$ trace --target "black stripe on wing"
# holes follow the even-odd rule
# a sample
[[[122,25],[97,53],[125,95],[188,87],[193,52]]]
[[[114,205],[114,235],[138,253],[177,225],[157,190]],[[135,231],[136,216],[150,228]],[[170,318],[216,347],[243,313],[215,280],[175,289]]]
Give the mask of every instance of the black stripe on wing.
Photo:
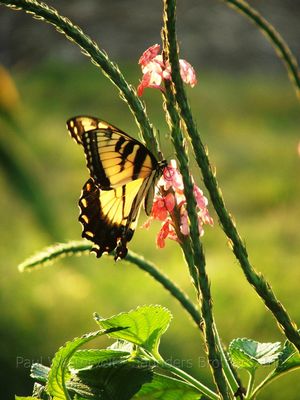
[[[77,116],[67,120],[67,127],[70,134],[77,143],[83,145],[87,160],[88,167],[93,177],[102,188],[107,190],[109,186],[108,182],[110,175],[103,164],[101,158],[104,153],[108,156],[108,152],[112,159],[119,160],[120,172],[127,168],[131,168],[133,164],[133,170],[131,180],[141,177],[145,178],[146,176],[151,174],[151,170],[157,169],[158,164],[156,159],[148,149],[141,143],[110,123],[95,117],[89,116]],[[91,142],[92,138],[96,133],[97,138]],[[97,171],[93,174],[91,170],[94,169]],[[131,158],[134,151],[134,159]]]
[[[113,131],[109,129],[98,129],[85,132],[82,136],[82,144],[84,148],[87,162],[87,166],[92,176],[102,189],[107,190],[113,187],[125,184],[130,181],[141,177],[145,178],[151,174],[153,170],[156,170],[158,163],[152,154],[141,143],[123,136],[121,133]]]
[[[104,253],[109,253],[116,249],[115,259],[125,257],[127,253],[127,249],[126,245],[132,238],[134,230],[129,227],[122,224],[113,222],[113,219],[111,220],[103,213],[100,198],[100,190],[95,183],[93,179],[90,178],[85,184],[79,201],[80,213],[79,220],[82,224],[83,228],[82,237],[86,238],[94,243],[92,251],[96,253],[97,258],[100,257]]]
[[[103,189],[105,188],[108,189],[110,188],[110,181],[106,174],[105,170],[101,161],[99,152],[97,136],[97,130],[93,130],[85,133],[82,137],[82,143],[84,147],[86,156],[87,166],[93,176]]]

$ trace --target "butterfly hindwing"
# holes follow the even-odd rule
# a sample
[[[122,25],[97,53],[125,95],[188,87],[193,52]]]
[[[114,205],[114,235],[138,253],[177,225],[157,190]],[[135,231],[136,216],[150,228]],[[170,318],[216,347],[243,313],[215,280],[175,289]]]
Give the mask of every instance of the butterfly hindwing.
[[[83,187],[79,202],[80,212],[79,219],[83,226],[82,236],[94,242],[93,250],[99,258],[104,252],[108,253],[116,249],[115,259],[125,257],[127,253],[127,244],[132,238],[142,202],[145,198],[145,209],[148,215],[151,210],[155,184],[162,171],[162,166],[144,145],[109,123],[93,117],[80,116],[70,119],[67,123],[68,130],[77,143],[83,145],[88,167],[91,177]]]
[[[111,190],[101,190],[92,178],[87,181],[83,188],[79,202],[80,212],[79,220],[83,226],[82,236],[92,241],[95,245],[93,250],[99,258],[104,252],[110,253],[116,248],[116,258],[123,258],[127,253],[126,245],[131,239],[135,230],[136,222],[140,209],[141,203],[148,189],[148,185],[152,185],[152,176],[146,179],[140,179],[134,180],[127,184]]]
[[[118,209],[122,203],[120,199],[114,197],[114,191],[101,191],[92,178],[90,178],[83,187],[81,196],[79,201],[80,213],[79,220],[82,224],[83,228],[82,236],[90,240],[94,243],[93,250],[99,258],[104,252],[111,253],[116,247],[121,238],[126,239],[126,242],[130,240],[133,234],[133,230],[130,227],[125,234],[122,218],[113,215],[118,212]],[[111,204],[111,218],[106,214],[109,201]],[[119,255],[122,259],[126,254],[126,248],[122,250]],[[104,194],[104,198],[101,199],[100,193]]]

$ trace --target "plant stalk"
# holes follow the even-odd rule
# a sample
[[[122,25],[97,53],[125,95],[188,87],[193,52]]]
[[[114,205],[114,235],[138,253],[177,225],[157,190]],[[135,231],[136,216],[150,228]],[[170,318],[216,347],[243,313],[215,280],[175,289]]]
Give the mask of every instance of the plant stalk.
[[[170,59],[172,70],[172,79],[176,88],[175,93],[176,100],[180,110],[181,116],[184,122],[191,141],[197,163],[202,172],[204,183],[210,195],[211,200],[219,218],[221,224],[225,233],[230,240],[233,252],[238,260],[247,280],[254,288],[276,319],[279,325],[284,332],[286,336],[297,348],[300,352],[300,335],[297,331],[296,325],[291,319],[289,315],[283,306],[276,297],[271,287],[264,277],[253,268],[249,261],[246,248],[229,213],[226,208],[215,174],[210,164],[208,156],[193,118],[180,75],[174,71],[176,67],[179,71],[178,64],[178,57],[174,60]],[[175,35],[170,35],[170,40],[173,48],[177,50],[177,44]]]
[[[177,376],[183,380],[187,382],[196,388],[202,393],[210,399],[215,400],[220,400],[220,397],[214,392],[190,375],[188,374],[184,371],[164,361],[159,363],[158,362],[158,366],[164,370],[166,370]]]
[[[226,381],[223,372],[221,358],[216,343],[214,332],[214,320],[212,310],[212,303],[209,280],[206,272],[205,259],[202,245],[199,239],[198,218],[193,190],[194,186],[189,170],[189,163],[183,135],[181,129],[179,116],[174,95],[178,88],[167,81],[165,82],[166,94],[166,106],[170,119],[171,131],[171,135],[184,185],[184,192],[187,203],[187,210],[190,222],[190,234],[192,246],[194,262],[196,268],[198,272],[198,295],[201,306],[202,315],[205,322],[204,327],[205,337],[209,362],[216,384],[220,393],[225,400],[230,399]],[[176,4],[174,0],[164,0],[164,27],[163,34],[164,56],[170,63],[172,71],[172,80],[175,84],[174,76],[181,80],[177,48],[176,33],[176,18],[175,16]]]

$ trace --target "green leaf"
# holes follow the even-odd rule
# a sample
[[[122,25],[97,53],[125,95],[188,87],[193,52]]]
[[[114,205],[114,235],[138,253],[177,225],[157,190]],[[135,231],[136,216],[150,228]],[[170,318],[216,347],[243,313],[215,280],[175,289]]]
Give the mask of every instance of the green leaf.
[[[27,396],[29,397],[17,396],[16,394],[15,399],[16,400],[37,400],[37,398],[35,397]]]
[[[300,367],[300,355],[298,351],[294,346],[292,343],[287,340],[284,344],[282,351],[279,356],[277,368],[275,370],[276,373],[283,373]]]
[[[91,349],[89,350],[79,350],[75,352],[71,359],[69,363],[69,368],[72,369],[77,370],[97,365],[97,364],[112,363],[116,361],[124,360],[130,356],[130,353],[116,350],[104,349],[99,350],[97,349]]]
[[[53,396],[53,400],[63,400],[70,399],[68,392],[65,385],[65,381],[71,376],[68,370],[68,364],[70,359],[79,347],[95,338],[111,332],[110,328],[109,330],[105,331],[102,330],[84,335],[82,337],[76,338],[72,341],[68,342],[62,347],[58,351],[55,355],[52,361],[51,368],[49,372],[47,386],[47,390],[50,395]],[[113,331],[121,329],[122,328],[114,327]]]
[[[95,316],[97,322],[101,328],[106,329],[116,327],[123,327],[124,330],[112,333],[109,336],[119,339],[125,340],[140,346],[154,355],[154,356],[159,357],[158,353],[158,349],[161,336],[167,329],[172,317],[170,311],[163,307],[158,305],[152,305],[148,306],[143,306],[126,313],[122,313],[107,319],[101,319],[97,316]]]
[[[237,338],[232,341],[229,346],[229,354],[233,363],[237,368],[241,368],[249,370],[257,369],[256,368],[261,365],[269,365],[275,362],[278,358],[280,353],[279,349],[281,346],[281,342],[269,343],[261,343],[250,339],[242,338]]]
[[[202,396],[197,389],[193,387],[187,383],[174,378],[169,377],[164,375],[154,373],[152,381],[143,385],[141,389],[133,398],[138,400],[142,399],[143,400],[199,400]]]
[[[83,398],[90,398],[94,400],[129,400],[138,392],[143,384],[152,380],[153,374],[152,370],[145,365],[130,362],[125,364],[105,367],[102,366],[91,369],[81,370],[68,382],[68,388]]]
[[[116,351],[120,351],[130,353],[132,353],[134,349],[134,345],[132,343],[122,340],[118,340],[111,345],[112,346],[107,347],[107,349]]]
[[[34,379],[40,382],[45,383],[47,382],[48,376],[50,369],[50,368],[38,363],[34,363],[31,367],[31,372],[30,376]]]

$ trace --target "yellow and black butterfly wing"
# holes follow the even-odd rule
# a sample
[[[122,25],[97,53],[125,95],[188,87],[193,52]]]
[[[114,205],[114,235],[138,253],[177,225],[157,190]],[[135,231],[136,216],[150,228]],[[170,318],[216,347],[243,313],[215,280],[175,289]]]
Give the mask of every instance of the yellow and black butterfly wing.
[[[127,253],[127,244],[133,236],[141,204],[146,192],[153,183],[153,175],[145,179],[137,179],[117,188],[109,190],[101,190],[92,178],[87,181],[83,188],[79,202],[80,212],[79,220],[82,224],[83,228],[82,236],[92,241],[94,244],[93,250],[99,258],[104,253],[109,253],[116,249],[115,259],[125,257]]]
[[[148,214],[150,213],[155,183],[160,175],[162,167],[144,145],[112,125],[95,117],[74,117],[66,123],[71,135],[79,144],[83,145],[91,177],[85,184],[79,201],[80,213],[79,219],[83,226],[82,236],[92,241],[95,245],[93,249],[99,258],[105,252],[110,252],[116,249],[116,258],[123,258],[127,253],[126,245],[133,235],[137,219],[143,199],[145,199],[145,208]]]
[[[67,122],[68,130],[77,143],[82,144],[84,148],[87,164],[89,170],[91,175],[100,188],[105,189],[115,188],[125,184],[133,180],[150,176],[154,170],[158,169],[158,163],[155,158],[142,143],[134,139],[116,127],[102,120],[92,117],[79,116],[71,119]]]

